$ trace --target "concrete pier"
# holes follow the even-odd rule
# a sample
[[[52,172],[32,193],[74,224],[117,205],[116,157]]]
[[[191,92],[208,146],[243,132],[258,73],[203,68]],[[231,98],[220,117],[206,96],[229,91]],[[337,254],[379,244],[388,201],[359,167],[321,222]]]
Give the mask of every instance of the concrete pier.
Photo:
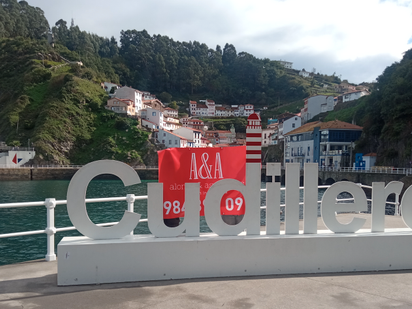
[[[33,261],[0,267],[0,308],[198,308],[348,308],[412,308],[412,270],[396,271],[316,274],[306,275],[268,276],[215,278],[188,280],[174,280],[95,285],[57,287],[57,262]],[[386,228],[405,228],[402,218],[398,216],[386,216]],[[370,214],[344,214],[339,216],[341,222],[349,222],[352,216],[362,217],[368,220],[364,228],[370,227]],[[324,224],[319,218],[318,226],[321,230]]]

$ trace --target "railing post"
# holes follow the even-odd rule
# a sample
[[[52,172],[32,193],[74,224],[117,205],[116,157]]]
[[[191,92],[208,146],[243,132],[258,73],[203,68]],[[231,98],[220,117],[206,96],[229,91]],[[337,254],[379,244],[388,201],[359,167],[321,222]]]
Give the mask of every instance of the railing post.
[[[55,261],[56,259],[56,255],[54,250],[55,238],[56,229],[54,225],[54,209],[56,205],[56,201],[55,198],[49,198],[45,200],[45,205],[47,209],[47,229],[46,227],[45,232],[47,235],[47,253],[45,257],[46,261]]]
[[[133,194],[127,194],[126,199],[126,200],[128,204],[128,211],[130,212],[134,212],[134,207],[135,195]],[[134,231],[132,231],[131,230],[130,235],[133,235],[134,233]]]
[[[397,194],[395,194],[395,211],[394,215],[396,216],[400,216],[400,210],[399,195]]]

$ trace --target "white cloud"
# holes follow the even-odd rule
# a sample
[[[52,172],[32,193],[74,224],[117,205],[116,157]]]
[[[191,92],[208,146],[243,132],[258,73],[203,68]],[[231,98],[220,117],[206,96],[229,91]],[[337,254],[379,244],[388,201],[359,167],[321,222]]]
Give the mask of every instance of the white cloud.
[[[28,0],[29,4],[43,8],[51,26],[60,18],[70,23],[72,16],[81,29],[102,36],[119,38],[121,30],[133,29],[140,30],[146,29],[150,35],[159,34],[168,36],[178,41],[198,41],[214,48],[218,45],[233,44],[238,52],[246,51],[260,58],[267,57],[274,60],[283,59],[294,62],[294,68],[298,69],[315,67],[326,74],[338,73],[351,82],[371,81],[381,74],[384,68],[393,62],[401,59],[403,52],[412,47],[412,0],[348,0],[344,1],[330,0],[224,0],[195,1],[189,0],[158,0],[144,1],[124,0],[119,2],[90,0],[55,1],[49,0]]]

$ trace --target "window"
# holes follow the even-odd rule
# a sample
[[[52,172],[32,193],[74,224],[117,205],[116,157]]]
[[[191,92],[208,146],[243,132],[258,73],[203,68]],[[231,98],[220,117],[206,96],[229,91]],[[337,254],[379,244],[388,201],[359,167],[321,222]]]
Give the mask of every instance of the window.
[[[152,112],[152,116],[156,116],[156,112]]]
[[[169,140],[169,144],[170,146],[172,142],[170,141],[172,140]]]
[[[310,153],[310,147],[309,145],[307,150],[308,156]]]
[[[179,144],[178,143],[178,140],[175,140],[175,145]]]
[[[295,128],[295,123],[292,123],[292,128]]]
[[[165,131],[163,134],[164,138],[166,135]]]

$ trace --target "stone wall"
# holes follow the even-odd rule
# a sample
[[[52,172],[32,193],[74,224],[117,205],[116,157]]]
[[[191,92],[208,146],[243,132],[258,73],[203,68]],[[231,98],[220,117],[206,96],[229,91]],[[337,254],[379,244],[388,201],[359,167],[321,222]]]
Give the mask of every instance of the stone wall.
[[[74,174],[78,171],[78,168],[0,168],[0,181],[17,180],[70,180]],[[138,173],[141,180],[158,180],[158,169],[152,169],[149,170],[145,169],[136,169],[137,174]],[[98,179],[116,179],[116,177],[111,175],[101,175]]]
[[[0,180],[31,180],[31,169],[29,168],[0,168]]]

